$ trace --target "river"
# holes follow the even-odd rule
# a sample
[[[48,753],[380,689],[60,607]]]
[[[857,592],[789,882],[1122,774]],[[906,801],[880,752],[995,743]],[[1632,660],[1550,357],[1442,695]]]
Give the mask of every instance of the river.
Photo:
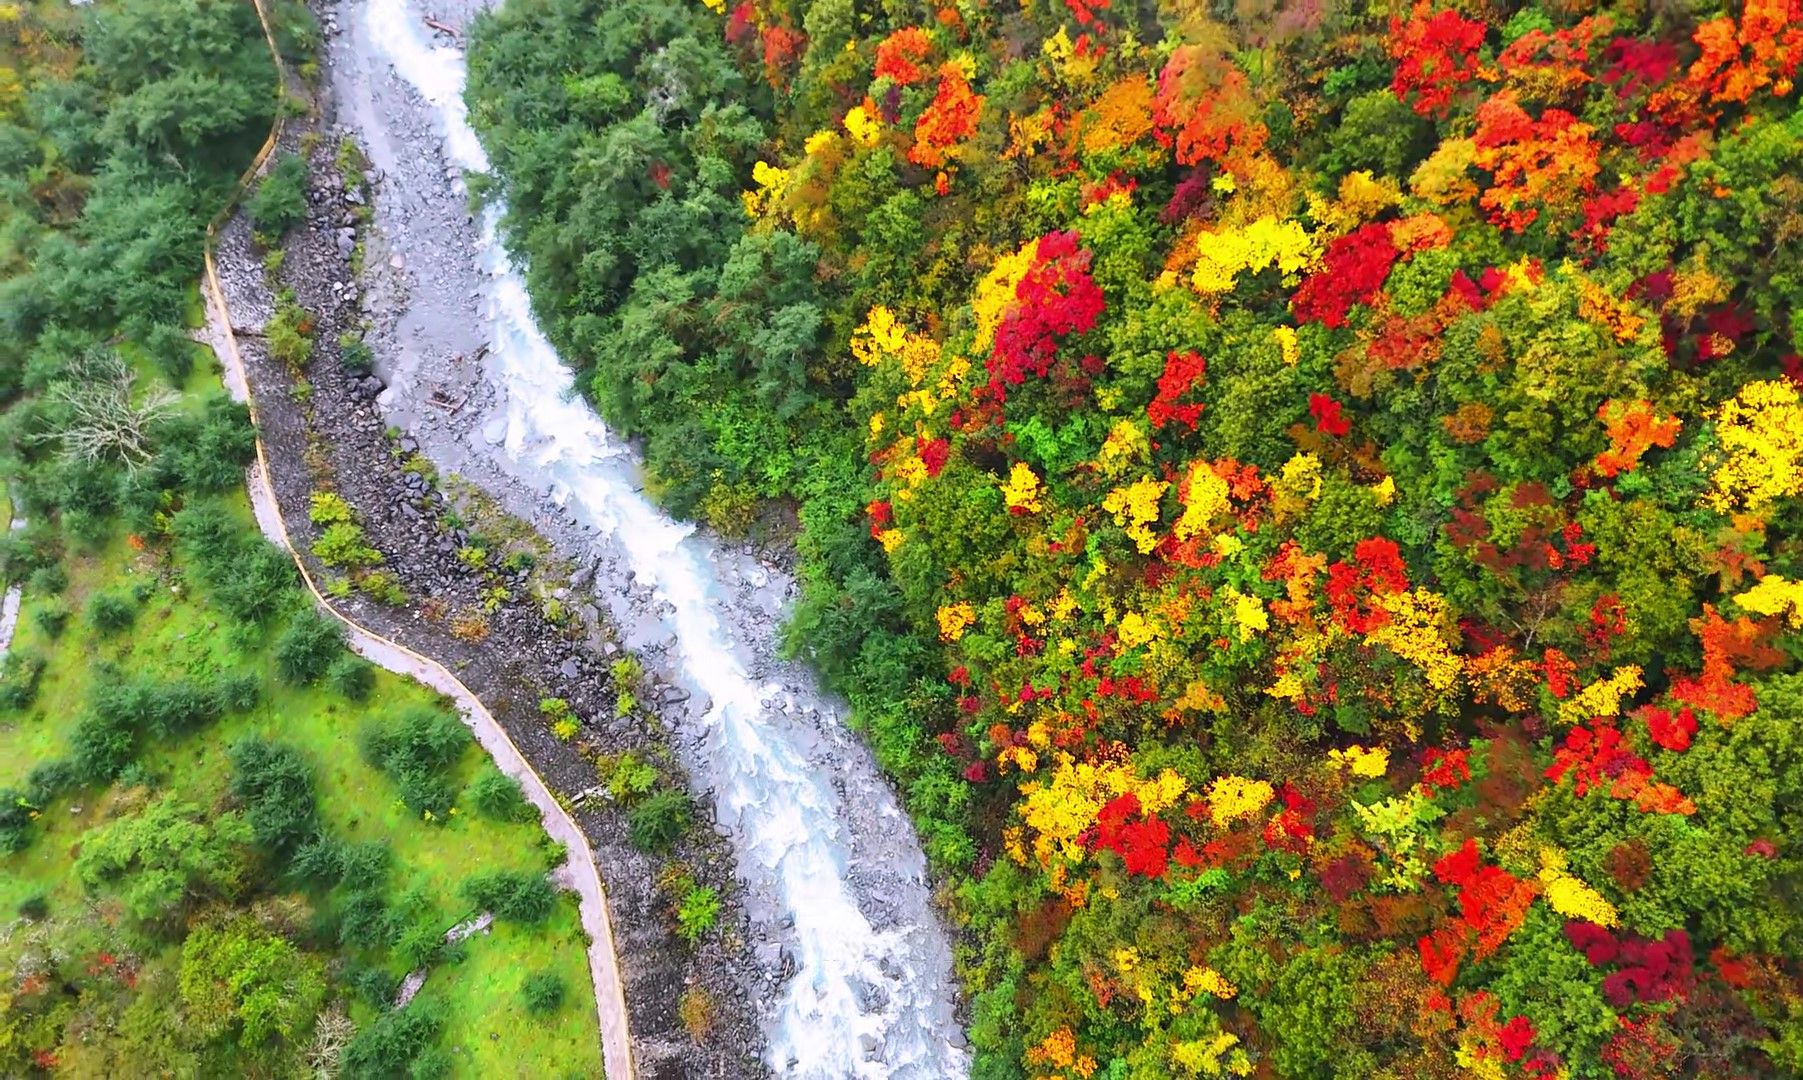
[[[487,172],[489,162],[467,118],[462,51],[425,27],[426,15],[456,23],[471,13],[411,7],[403,0],[345,2],[328,22],[331,89],[339,112],[379,170],[370,286],[386,412],[444,469],[461,474],[543,528],[560,553],[593,570],[593,601],[619,624],[648,665],[688,695],[663,711],[718,828],[731,839],[761,959],[794,970],[764,1012],[768,1064],[777,1075],[804,1077],[952,1077],[967,1074],[947,937],[930,902],[930,885],[918,840],[866,748],[843,727],[844,705],[821,694],[806,671],[776,657],[778,625],[795,588],[781,569],[663,515],[644,494],[635,455],[573,391],[572,377],[533,320],[523,279],[511,264],[498,235],[499,206],[465,214],[461,174]]]

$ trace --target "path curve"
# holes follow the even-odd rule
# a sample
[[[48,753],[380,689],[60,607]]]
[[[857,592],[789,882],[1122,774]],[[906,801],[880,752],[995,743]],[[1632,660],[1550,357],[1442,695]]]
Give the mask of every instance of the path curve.
[[[0,661],[8,655],[21,611],[23,582],[15,581],[9,585],[0,604]],[[24,528],[27,522],[24,517],[14,516],[11,522],[10,529],[15,532]]]
[[[351,649],[384,669],[417,680],[452,699],[464,721],[500,770],[520,783],[528,800],[539,810],[545,831],[568,850],[564,879],[578,894],[581,923],[589,938],[588,959],[595,995],[605,1071],[609,1080],[634,1080],[635,1075],[624,991],[606,899],[592,851],[585,836],[503,728],[473,692],[440,663],[365,627],[334,606],[320,591],[299,552],[294,548],[277,502],[259,429],[255,442],[256,462],[246,470],[246,483],[256,520],[263,535],[290,555],[316,604],[345,625]],[[202,290],[206,300],[209,336],[223,367],[228,393],[248,407],[254,429],[258,414],[216,269],[217,235],[272,154],[283,126],[279,108],[267,139],[239,181],[234,195],[207,225]],[[285,94],[288,76],[262,0],[252,0],[278,73],[278,86]]]

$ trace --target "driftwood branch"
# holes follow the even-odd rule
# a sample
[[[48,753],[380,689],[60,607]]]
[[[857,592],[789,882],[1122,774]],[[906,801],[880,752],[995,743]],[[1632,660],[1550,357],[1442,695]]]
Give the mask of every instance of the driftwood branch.
[[[458,28],[427,16],[423,21],[429,28],[460,38],[462,34]]]

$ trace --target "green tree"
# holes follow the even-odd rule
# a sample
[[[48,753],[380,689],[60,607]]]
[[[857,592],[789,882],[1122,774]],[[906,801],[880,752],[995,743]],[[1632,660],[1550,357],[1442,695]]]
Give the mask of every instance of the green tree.
[[[264,930],[250,917],[240,916],[221,922],[204,923],[190,932],[182,947],[179,986],[187,1021],[207,1039],[230,1039],[247,1048],[274,1043],[295,1047],[311,1033],[315,1017],[328,994],[323,963],[283,938]]]
[[[75,866],[76,876],[90,893],[117,897],[128,914],[142,924],[176,925],[190,905],[209,897],[228,899],[237,897],[246,884],[245,847],[255,838],[251,826],[237,813],[215,814],[168,794],[134,814],[83,833]]]

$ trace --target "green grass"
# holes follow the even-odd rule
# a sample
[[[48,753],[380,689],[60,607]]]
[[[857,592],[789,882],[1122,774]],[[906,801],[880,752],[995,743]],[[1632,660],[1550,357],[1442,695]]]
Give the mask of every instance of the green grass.
[[[413,891],[430,899],[446,928],[472,914],[459,892],[462,880],[481,871],[543,868],[547,840],[537,824],[503,824],[460,813],[441,824],[423,822],[400,802],[394,783],[362,762],[357,743],[364,722],[408,705],[435,702],[438,696],[417,683],[381,672],[369,702],[355,705],[324,688],[295,688],[276,681],[264,640],[249,639],[187,590],[156,554],[138,551],[120,534],[96,554],[70,556],[67,601],[76,613],[59,641],[49,641],[32,616],[46,599],[28,596],[14,648],[38,651],[49,660],[36,702],[21,713],[0,715],[0,786],[17,785],[38,762],[59,756],[102,660],[127,671],[165,678],[200,677],[216,671],[257,673],[263,678],[264,697],[253,712],[150,749],[140,760],[162,783],[203,805],[216,805],[227,791],[229,746],[244,735],[261,734],[301,748],[314,766],[324,825],[345,840],[386,840],[394,851],[393,896]],[[463,963],[437,966],[423,991],[447,1008],[443,1045],[451,1050],[460,1077],[601,1075],[593,996],[573,898],[546,927],[502,927],[467,941]],[[89,791],[47,807],[36,841],[22,854],[0,862],[0,921],[8,920],[24,898],[45,895],[53,913],[74,911],[84,900],[72,872],[73,847],[83,831],[108,819],[118,793]],[[81,615],[91,594],[148,586],[133,628],[111,639],[96,638]],[[561,972],[569,988],[566,1003],[553,1017],[525,1019],[518,986],[527,973],[547,968]],[[482,764],[483,753],[472,744],[458,768],[463,782]],[[240,494],[235,509],[249,522],[249,504]]]
[[[530,1078],[601,1077],[598,1051],[582,1056],[566,1056],[567,1048],[579,1037],[595,1042],[595,1006],[575,897],[567,896],[544,926],[528,929],[497,922],[488,935],[470,938],[465,961],[455,969],[454,980],[437,973],[422,991],[420,998],[436,1000],[446,1008],[446,1034],[442,1043],[457,1063],[476,1065],[476,1075]],[[566,998],[557,1012],[547,1016],[529,1014],[524,1005],[520,988],[529,975],[547,968],[560,974],[566,987]]]
[[[198,280],[188,287],[184,300],[184,325],[190,329],[198,329],[206,324],[206,304]]]

